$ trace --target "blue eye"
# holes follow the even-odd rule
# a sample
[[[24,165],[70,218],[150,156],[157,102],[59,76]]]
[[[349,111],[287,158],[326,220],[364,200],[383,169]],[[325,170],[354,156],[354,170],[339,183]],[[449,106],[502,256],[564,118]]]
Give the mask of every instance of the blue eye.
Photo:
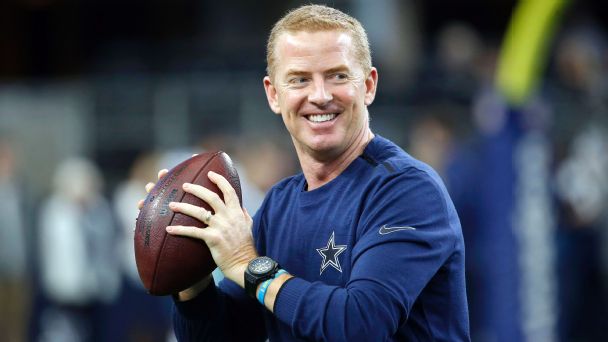
[[[289,80],[289,83],[294,84],[302,84],[307,82],[308,80],[308,78],[304,77],[294,77]]]
[[[340,81],[349,79],[348,78],[348,75],[344,73],[336,73],[331,76],[332,79]]]

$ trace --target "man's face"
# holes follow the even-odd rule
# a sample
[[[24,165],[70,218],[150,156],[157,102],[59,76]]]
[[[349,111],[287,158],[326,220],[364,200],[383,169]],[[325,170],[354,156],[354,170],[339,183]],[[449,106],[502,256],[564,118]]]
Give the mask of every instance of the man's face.
[[[349,34],[337,31],[283,33],[278,39],[275,52],[276,56],[273,79],[265,76],[264,83],[266,92],[271,109],[277,114],[281,115],[299,153],[304,153],[321,160],[334,158],[345,152],[363,134],[367,134],[368,124],[367,106],[374,100],[377,80],[377,72],[374,67],[367,76],[355,56],[353,42]]]

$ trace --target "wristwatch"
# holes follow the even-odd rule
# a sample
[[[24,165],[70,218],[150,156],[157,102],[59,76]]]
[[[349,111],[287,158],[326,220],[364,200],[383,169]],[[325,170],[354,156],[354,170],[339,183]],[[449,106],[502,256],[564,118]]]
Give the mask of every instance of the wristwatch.
[[[256,294],[257,286],[264,281],[273,277],[280,268],[279,264],[271,258],[264,256],[258,257],[250,261],[244,275],[244,280],[246,293],[253,298],[256,299]]]

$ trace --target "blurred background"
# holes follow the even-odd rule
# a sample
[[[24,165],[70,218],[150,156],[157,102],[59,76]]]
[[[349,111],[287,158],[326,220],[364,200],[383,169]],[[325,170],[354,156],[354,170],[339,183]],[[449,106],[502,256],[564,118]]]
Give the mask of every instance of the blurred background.
[[[0,2],[0,341],[171,341],[170,299],[148,296],[141,287],[134,262],[132,242],[137,200],[144,197],[144,183],[155,180],[158,168],[170,168],[194,153],[219,148],[229,153],[238,166],[244,190],[244,205],[253,214],[271,184],[300,170],[282,121],[268,109],[261,81],[265,73],[265,41],[272,24],[288,9],[310,1],[273,1],[7,0]],[[467,281],[473,341],[608,341],[608,50],[607,41],[608,5],[605,1],[515,0],[337,0],[326,3],[357,17],[366,28],[380,77],[378,98],[370,108],[372,130],[399,143],[408,152],[433,166],[442,176],[459,211],[467,247]]]

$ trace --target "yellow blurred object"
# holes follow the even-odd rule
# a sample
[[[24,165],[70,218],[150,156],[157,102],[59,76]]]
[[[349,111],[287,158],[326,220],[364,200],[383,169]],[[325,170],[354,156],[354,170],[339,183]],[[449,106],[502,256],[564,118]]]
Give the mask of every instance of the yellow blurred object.
[[[537,88],[540,75],[546,63],[546,54],[557,23],[562,13],[569,0],[523,0],[518,3],[511,21],[502,46],[497,73],[497,87],[511,105],[516,106],[524,104]]]

